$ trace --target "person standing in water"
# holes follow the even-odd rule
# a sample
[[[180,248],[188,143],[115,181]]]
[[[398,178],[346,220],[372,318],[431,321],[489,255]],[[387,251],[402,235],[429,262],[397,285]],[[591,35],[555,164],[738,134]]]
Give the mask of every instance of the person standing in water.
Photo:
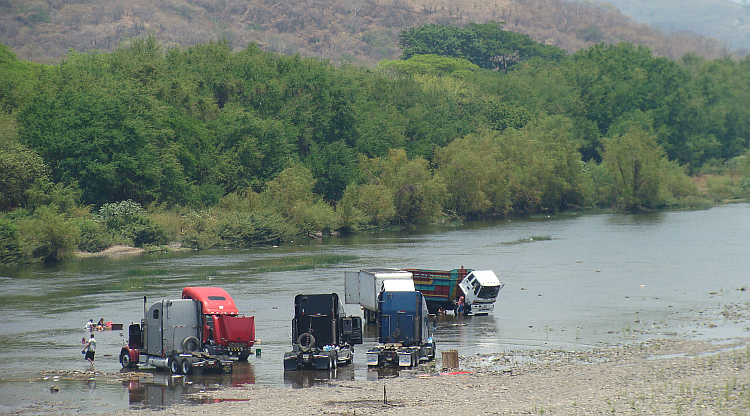
[[[463,316],[465,313],[465,298],[463,295],[459,297],[456,308],[455,315],[458,316]]]
[[[89,361],[93,367],[94,363],[96,347],[96,341],[93,333],[92,333],[88,342],[85,346],[83,350],[81,350],[85,352],[85,359]]]

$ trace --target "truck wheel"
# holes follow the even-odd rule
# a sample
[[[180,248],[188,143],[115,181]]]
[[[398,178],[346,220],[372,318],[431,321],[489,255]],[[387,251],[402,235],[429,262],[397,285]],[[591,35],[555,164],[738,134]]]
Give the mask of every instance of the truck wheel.
[[[123,368],[129,368],[133,367],[133,366],[130,359],[129,354],[127,351],[123,351],[120,355],[120,362]]]
[[[173,356],[168,359],[168,363],[167,363],[170,370],[173,374],[180,374],[181,368],[181,361],[182,361],[179,357]]]
[[[239,361],[247,361],[247,360],[251,353],[250,351],[243,351],[238,355]]]
[[[193,353],[191,352],[195,352],[199,351],[201,346],[199,341],[197,337],[189,336],[184,339],[182,343],[183,351]]]
[[[192,373],[192,362],[190,358],[184,358],[180,360],[181,362],[180,369],[182,373],[183,374],[188,375]]]
[[[302,334],[297,338],[297,343],[301,345],[302,347],[313,348],[315,347],[315,342],[316,342],[315,338],[311,333],[307,332]]]

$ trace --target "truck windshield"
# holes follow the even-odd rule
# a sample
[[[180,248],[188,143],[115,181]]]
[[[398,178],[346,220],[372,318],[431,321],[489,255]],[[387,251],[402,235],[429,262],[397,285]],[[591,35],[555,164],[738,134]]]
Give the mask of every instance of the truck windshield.
[[[485,299],[495,299],[497,296],[499,292],[500,288],[500,286],[483,286],[477,295],[477,297]]]

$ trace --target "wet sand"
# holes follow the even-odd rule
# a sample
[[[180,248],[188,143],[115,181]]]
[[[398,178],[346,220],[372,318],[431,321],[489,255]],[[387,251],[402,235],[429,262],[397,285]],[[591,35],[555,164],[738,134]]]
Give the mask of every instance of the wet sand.
[[[539,351],[531,362],[506,366],[512,357],[501,355],[460,357],[460,373],[438,368],[442,364],[439,356],[436,364],[412,370],[414,377],[399,377],[375,381],[333,382],[327,385],[296,389],[251,385],[199,394],[205,402],[216,402],[202,405],[181,405],[161,410],[132,410],[113,413],[119,415],[190,415],[207,414],[228,416],[251,415],[483,415],[491,414],[512,415],[746,415],[750,413],[750,339],[719,342],[656,340],[588,352]]]

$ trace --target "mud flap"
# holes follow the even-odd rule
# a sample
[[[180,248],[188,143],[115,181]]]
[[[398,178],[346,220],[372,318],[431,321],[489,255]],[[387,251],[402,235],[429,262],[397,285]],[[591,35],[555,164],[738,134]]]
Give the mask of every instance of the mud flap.
[[[315,368],[318,370],[327,370],[331,368],[331,358],[327,355],[316,355],[315,358]]]
[[[298,362],[297,358],[297,354],[288,352],[284,354],[284,361],[283,363],[285,372],[286,371],[290,371],[295,370],[298,368],[297,363]]]
[[[378,350],[371,350],[366,353],[366,361],[367,365],[371,367],[378,366],[379,364],[379,357],[380,355]]]

